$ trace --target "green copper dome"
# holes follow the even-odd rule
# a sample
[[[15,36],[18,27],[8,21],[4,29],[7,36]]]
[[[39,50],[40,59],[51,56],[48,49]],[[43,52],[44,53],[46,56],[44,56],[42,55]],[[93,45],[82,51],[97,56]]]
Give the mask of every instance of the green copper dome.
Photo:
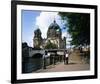
[[[50,26],[48,28],[47,36],[48,38],[51,37],[49,38],[54,37],[59,37],[61,35],[61,31],[60,26],[56,23],[55,19],[54,22],[50,24]]]
[[[50,24],[49,28],[52,29],[50,28],[56,29],[60,29],[59,25],[57,24],[55,20],[54,21],[54,22]]]

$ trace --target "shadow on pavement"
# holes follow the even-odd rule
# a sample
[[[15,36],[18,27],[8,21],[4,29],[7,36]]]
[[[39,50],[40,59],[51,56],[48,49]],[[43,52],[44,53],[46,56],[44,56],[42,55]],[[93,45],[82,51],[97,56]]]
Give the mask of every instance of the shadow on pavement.
[[[72,63],[68,63],[68,65],[76,64],[78,63],[76,63],[70,62]]]

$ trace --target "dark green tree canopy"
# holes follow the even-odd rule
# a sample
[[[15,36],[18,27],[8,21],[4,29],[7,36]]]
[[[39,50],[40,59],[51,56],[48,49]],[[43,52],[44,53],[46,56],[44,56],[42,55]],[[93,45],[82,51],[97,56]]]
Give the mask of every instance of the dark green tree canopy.
[[[59,14],[62,18],[63,20],[67,20],[67,24],[66,22],[65,26],[68,27],[68,31],[72,38],[71,44],[74,45],[85,45],[83,44],[88,45],[90,44],[90,14],[82,13],[70,13],[60,12]]]
[[[22,43],[22,48],[28,47],[28,44],[25,42]]]

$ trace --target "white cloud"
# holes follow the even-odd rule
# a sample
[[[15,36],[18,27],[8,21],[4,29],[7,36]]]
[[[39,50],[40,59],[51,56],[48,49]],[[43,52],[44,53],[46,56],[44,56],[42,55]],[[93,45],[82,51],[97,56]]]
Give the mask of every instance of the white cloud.
[[[41,11],[40,16],[39,15],[36,19],[36,25],[38,25],[42,33],[42,37],[45,38],[46,38],[47,32],[49,25],[53,22],[54,18],[59,25],[60,27],[61,25],[61,18],[58,14],[58,12],[42,12]]]
[[[63,26],[64,22],[67,23],[64,21],[62,22],[61,18],[58,14],[58,12],[42,12],[41,11],[40,16],[36,17],[36,21],[35,26],[38,26],[42,33],[42,38],[46,38],[47,36],[47,31],[50,24],[53,23],[53,22],[55,18],[56,22],[60,27],[61,29]],[[70,35],[66,32],[68,31],[66,29],[62,31],[62,38],[67,36],[67,37]],[[68,41],[72,39],[70,38],[68,38],[66,40],[68,45],[70,43]],[[37,27],[34,29],[35,30]]]
[[[65,37],[67,37],[67,32],[62,32],[62,38]]]

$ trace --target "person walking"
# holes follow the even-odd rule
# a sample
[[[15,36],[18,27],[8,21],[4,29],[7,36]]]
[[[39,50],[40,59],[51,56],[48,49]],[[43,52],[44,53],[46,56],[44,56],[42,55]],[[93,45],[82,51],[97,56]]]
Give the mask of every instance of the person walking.
[[[68,52],[66,52],[65,57],[65,64],[68,64],[68,55],[69,57]]]
[[[66,59],[66,52],[64,50],[64,57],[63,55],[64,64],[66,64],[65,57]]]

